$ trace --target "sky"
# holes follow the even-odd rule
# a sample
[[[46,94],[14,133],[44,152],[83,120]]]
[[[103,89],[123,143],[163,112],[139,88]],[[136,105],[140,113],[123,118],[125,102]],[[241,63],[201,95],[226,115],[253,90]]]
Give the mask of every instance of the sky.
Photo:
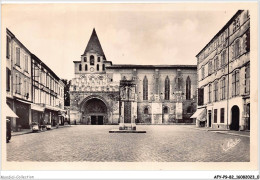
[[[93,28],[95,28],[107,60],[112,61],[113,64],[141,64],[156,65],[163,64],[176,65],[180,64],[187,65],[197,65],[196,56],[199,52],[227,22],[235,13],[238,9],[230,9],[226,10],[222,7],[215,10],[213,6],[209,9],[200,8],[198,9],[185,5],[180,8],[174,4],[164,5],[152,5],[140,4],[136,5],[122,4],[59,4],[15,5],[4,5],[2,11],[3,24],[34,54],[38,57],[56,73],[60,78],[71,79],[74,77],[74,66],[73,61],[79,61],[86,47],[92,32]]]

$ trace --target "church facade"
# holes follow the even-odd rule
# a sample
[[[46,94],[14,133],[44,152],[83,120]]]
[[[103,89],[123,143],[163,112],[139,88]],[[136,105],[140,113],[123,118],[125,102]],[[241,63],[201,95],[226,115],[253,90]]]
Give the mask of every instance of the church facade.
[[[192,123],[190,116],[196,111],[197,103],[197,65],[134,65],[114,64],[106,59],[97,35],[94,29],[86,48],[79,61],[74,61],[74,67],[75,77],[71,80],[70,93],[70,118],[72,123],[99,125],[106,124],[119,124],[122,118],[132,117],[137,124],[159,124],[182,123]],[[131,103],[124,102],[122,93],[120,93],[122,84],[131,82],[133,88],[129,88],[127,92],[131,100]]]

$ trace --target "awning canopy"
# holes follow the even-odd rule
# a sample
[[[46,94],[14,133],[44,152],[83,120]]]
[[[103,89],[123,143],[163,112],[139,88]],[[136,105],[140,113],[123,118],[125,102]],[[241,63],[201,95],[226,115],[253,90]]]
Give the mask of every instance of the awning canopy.
[[[34,104],[31,104],[31,109],[37,111],[43,112],[44,111],[44,107]]]
[[[6,103],[5,107],[6,106],[4,110],[6,112],[6,116],[9,117],[19,118],[12,110]]]
[[[60,112],[64,111],[64,110],[60,108],[47,105],[45,105],[45,109],[46,108],[50,110],[57,111],[62,111]]]
[[[189,118],[195,118],[200,121],[206,121],[206,108],[201,108],[203,109],[197,109],[197,111]]]
[[[18,99],[16,100],[18,101],[29,105],[33,103],[26,101]]]

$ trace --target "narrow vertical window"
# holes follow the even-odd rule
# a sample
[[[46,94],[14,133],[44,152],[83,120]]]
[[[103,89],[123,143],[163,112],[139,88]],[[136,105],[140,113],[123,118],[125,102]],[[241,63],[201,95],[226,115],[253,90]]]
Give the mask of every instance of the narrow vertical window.
[[[169,100],[170,94],[170,81],[168,75],[165,80],[165,100]]]
[[[20,48],[16,47],[16,65],[20,66]]]
[[[148,100],[148,80],[146,76],[145,76],[143,80],[143,100]]]
[[[215,102],[218,101],[218,82],[217,80],[214,84],[214,100]]]
[[[240,54],[240,40],[239,39],[235,41],[234,48],[234,58],[237,58]]]
[[[247,66],[245,70],[245,93],[249,93],[250,91],[250,66]]]
[[[224,123],[224,108],[221,108],[221,118],[220,122],[223,123]]]
[[[149,108],[145,107],[144,111],[144,115],[145,113],[146,115],[149,114],[148,109]]]
[[[99,71],[99,65],[98,63],[96,67],[97,71]]]
[[[211,102],[211,96],[212,90],[212,86],[213,85],[209,84],[209,89],[208,93],[209,97],[208,98],[210,104]]]
[[[225,99],[226,89],[226,81],[225,77],[221,80],[220,85],[221,86],[220,93],[220,100],[221,100]]]
[[[100,62],[100,57],[98,57],[98,62]]]
[[[214,109],[214,123],[217,123],[217,109]]]
[[[84,57],[84,62],[87,62],[87,57]]]
[[[6,68],[6,91],[10,91],[10,80],[11,72],[9,68]]]
[[[186,80],[186,99],[189,100],[191,99],[191,81],[189,75]]]
[[[88,71],[88,65],[86,63],[85,67],[85,71]]]
[[[28,57],[29,56],[25,55],[25,71],[28,72]]]
[[[7,35],[6,40],[6,56],[9,60],[10,56],[10,39]]]
[[[224,66],[226,63],[226,50],[223,50],[223,51],[221,55],[221,66]]]
[[[105,64],[102,65],[102,70],[105,71]]]
[[[90,57],[90,65],[94,65],[94,56],[92,54]]]
[[[79,71],[82,71],[82,66],[83,65],[79,64]]]
[[[240,92],[239,87],[240,89],[239,84],[239,70],[237,70],[233,72],[232,75],[232,96],[236,96],[239,95]]]
[[[204,79],[205,77],[205,68],[206,67],[202,66],[201,71],[201,79]]]

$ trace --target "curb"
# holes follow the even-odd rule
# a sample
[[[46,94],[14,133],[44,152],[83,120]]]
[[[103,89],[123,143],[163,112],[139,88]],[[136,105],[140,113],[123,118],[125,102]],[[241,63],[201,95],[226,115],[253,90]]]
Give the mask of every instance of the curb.
[[[23,132],[22,134],[22,132],[18,134],[13,134],[10,136],[20,136],[21,135],[33,133],[32,131],[27,131],[29,132]],[[60,128],[71,127],[73,126],[62,126],[58,128],[52,128],[51,130],[59,129]],[[38,131],[37,133],[46,132],[44,131]],[[47,131],[47,130],[46,129],[46,131]],[[49,131],[49,130],[48,129],[48,131]]]

